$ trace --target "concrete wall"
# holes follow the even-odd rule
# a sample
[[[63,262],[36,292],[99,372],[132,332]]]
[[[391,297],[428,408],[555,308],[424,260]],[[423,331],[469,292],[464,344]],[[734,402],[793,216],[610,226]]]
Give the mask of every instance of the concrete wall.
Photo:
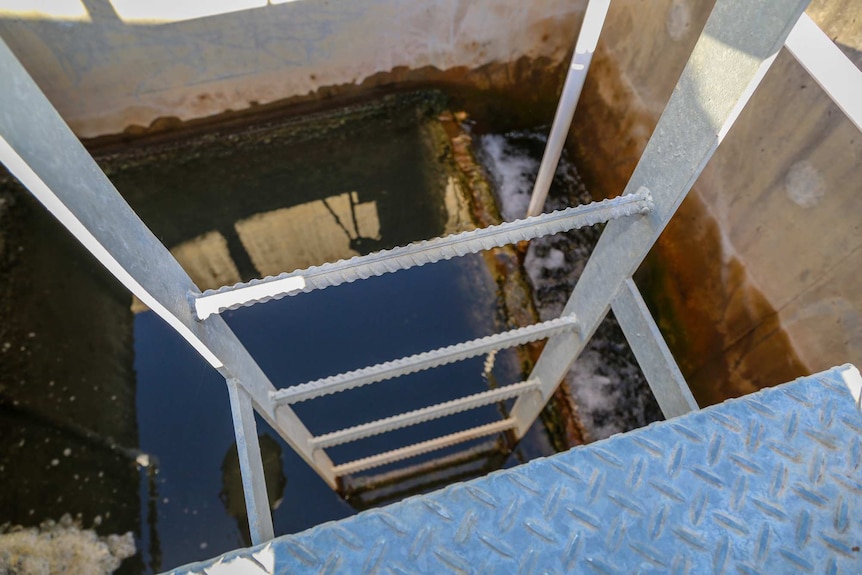
[[[119,133],[132,126],[148,126],[158,118],[171,117],[187,120],[291,98],[326,96],[344,87],[403,80],[407,70],[425,70],[422,79],[444,79],[494,64],[515,62],[518,58],[564,60],[583,10],[583,1],[557,0],[526,2],[519,0],[303,0],[281,3],[258,0],[222,0],[213,3],[196,0],[50,0],[42,13],[13,8],[29,4],[20,0],[0,0],[0,34],[72,127],[82,137]],[[509,69],[491,68],[487,74],[470,76],[473,83],[506,85],[516,81]]]
[[[709,402],[846,362],[862,363],[862,223],[862,136],[788,52],[782,51],[763,83],[730,132],[638,276],[699,400]],[[594,191],[610,196],[622,190],[664,106],[715,1],[711,0],[661,0],[646,2],[613,2],[570,141],[588,170]],[[858,66],[862,66],[862,2],[850,0],[816,0],[807,12]],[[714,381],[728,382],[716,389]]]
[[[218,4],[185,0],[50,0],[44,14],[22,12],[20,0],[0,0],[0,33],[81,137],[139,131],[171,117],[188,120],[275,102],[299,102],[415,81],[428,81],[507,94],[519,90],[551,97],[584,9],[584,0],[421,0],[299,0],[284,3],[255,0],[226,0]],[[862,233],[857,215],[862,211],[862,137],[792,58],[783,52],[637,277],[699,401],[712,402],[847,361],[862,363],[862,281],[856,271],[862,263]],[[715,0],[614,0],[569,140],[595,194],[612,195],[621,192],[647,141]],[[862,65],[862,3],[858,0],[815,0],[808,12],[857,65]]]

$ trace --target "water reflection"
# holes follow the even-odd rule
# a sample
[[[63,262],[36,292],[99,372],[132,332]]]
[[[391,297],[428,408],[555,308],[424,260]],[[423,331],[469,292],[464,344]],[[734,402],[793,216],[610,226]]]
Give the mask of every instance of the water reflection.
[[[323,198],[294,206],[262,212],[236,222],[233,227],[244,249],[244,256],[250,259],[259,278],[365,254],[388,247],[382,240],[376,200],[361,202],[358,193],[354,191]],[[201,290],[212,289],[241,282],[242,278],[229,248],[227,239],[218,231],[209,231],[174,247],[170,251]],[[148,308],[137,298],[133,298],[132,309],[136,314]]]
[[[8,210],[0,219],[0,233],[5,241],[0,249],[0,522],[29,527],[70,514],[85,528],[94,528],[100,536],[139,531],[142,513],[138,496],[141,476],[137,463],[139,448],[131,335],[133,318],[129,308],[128,293],[85,253],[47,212],[21,188],[0,184],[0,196]],[[140,571],[140,557],[127,560],[126,565]]]
[[[256,215],[237,222],[235,228],[243,245],[261,276],[276,275],[285,271],[291,271],[355,256],[365,253],[381,243],[380,224],[376,200],[360,202],[358,193],[354,191]]]
[[[248,546],[252,544],[246,513],[246,507],[236,442],[228,449],[221,467],[222,473],[222,487],[219,497],[229,515],[233,517],[236,521],[238,529],[242,535],[244,546]],[[266,489],[270,508],[274,511],[278,509],[284,497],[287,479],[283,469],[282,447],[277,440],[263,433],[259,438],[259,442],[266,484]]]
[[[249,543],[228,401],[223,380],[180,337],[150,312],[131,314],[128,295],[23,192],[15,220],[18,232],[0,265],[2,298],[0,316],[0,366],[0,521],[26,525],[67,513],[81,513],[85,526],[101,515],[100,533],[134,531],[139,555],[123,565],[127,573],[157,572]],[[472,228],[448,155],[433,140],[434,108],[420,98],[356,110],[336,117],[253,128],[241,133],[211,134],[105,159],[109,176],[128,201],[203,289],[314,265]],[[276,385],[282,387],[500,331],[505,324],[496,297],[497,286],[482,257],[467,257],[227,313],[224,317]],[[499,354],[483,378],[483,358],[300,404],[296,410],[315,435],[484,390],[491,378],[508,384],[523,378],[516,355]],[[290,533],[354,513],[270,428],[258,421],[276,534]],[[341,462],[499,419],[495,405],[332,449],[332,459]],[[521,459],[549,452],[547,442],[535,437],[519,447]],[[72,422],[88,431],[75,434]],[[141,466],[147,458],[159,465]]]

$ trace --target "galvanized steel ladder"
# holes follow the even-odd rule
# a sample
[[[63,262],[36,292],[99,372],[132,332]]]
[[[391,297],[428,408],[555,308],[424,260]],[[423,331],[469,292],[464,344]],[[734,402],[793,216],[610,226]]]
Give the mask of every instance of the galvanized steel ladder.
[[[0,160],[124,285],[175,329],[227,380],[252,537],[255,543],[274,537],[253,411],[257,411],[331,487],[337,488],[338,478],[506,430],[521,438],[528,430],[610,308],[616,316],[666,418],[698,408],[680,372],[631,277],[756,88],[805,7],[805,0],[778,0],[768,3],[719,0],[622,197],[393,249],[201,293],[175,259],[128,206],[7,47],[0,41]],[[221,317],[222,311],[402,270],[600,222],[609,222],[560,318],[282,389],[276,389]],[[550,339],[526,381],[314,437],[290,405],[544,338]],[[517,398],[508,418],[363,459],[335,464],[326,453],[327,448],[511,398]],[[531,213],[536,215],[544,200],[610,0],[592,0],[589,5],[534,193]],[[862,86],[860,77],[848,90],[832,87],[817,56],[804,60],[813,45],[835,59],[836,46],[804,15],[787,45],[859,126],[860,100],[847,97]]]

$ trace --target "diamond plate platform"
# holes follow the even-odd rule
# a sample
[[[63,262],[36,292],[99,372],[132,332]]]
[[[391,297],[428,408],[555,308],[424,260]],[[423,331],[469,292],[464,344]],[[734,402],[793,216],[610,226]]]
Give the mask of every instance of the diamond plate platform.
[[[862,415],[859,408],[860,372],[847,365],[584,447],[358,515],[173,571],[174,575],[194,573],[592,573],[600,575],[623,573],[734,574],[781,573],[862,574]]]

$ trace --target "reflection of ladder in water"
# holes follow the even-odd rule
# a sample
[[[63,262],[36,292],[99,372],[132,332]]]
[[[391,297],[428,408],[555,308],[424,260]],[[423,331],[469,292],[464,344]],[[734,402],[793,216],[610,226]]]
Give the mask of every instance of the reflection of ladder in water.
[[[478,438],[506,432],[520,439],[532,424],[608,310],[612,307],[666,417],[673,417],[697,407],[631,277],[764,76],[807,2],[796,0],[778,0],[767,4],[719,0],[623,196],[610,200],[237,285],[201,294],[173,257],[127,205],[6,46],[0,45],[0,160],[127,287],[180,334],[227,379],[252,536],[255,543],[273,537],[254,418],[255,410],[335,489],[339,478]],[[610,220],[561,317],[541,323],[277,391],[218,313],[225,309],[327,287]],[[319,436],[312,436],[289,405],[543,338],[550,338],[527,381]],[[325,452],[327,448],[514,397],[516,401],[507,418],[456,433],[355,461],[334,464]],[[862,86],[859,73],[811,21],[803,16],[788,40],[788,47],[859,126],[859,101],[846,96]],[[540,204],[548,168],[552,174],[609,1],[595,0],[590,4],[539,179],[535,204]],[[830,66],[844,66],[847,72],[838,88],[821,72],[827,59]]]

